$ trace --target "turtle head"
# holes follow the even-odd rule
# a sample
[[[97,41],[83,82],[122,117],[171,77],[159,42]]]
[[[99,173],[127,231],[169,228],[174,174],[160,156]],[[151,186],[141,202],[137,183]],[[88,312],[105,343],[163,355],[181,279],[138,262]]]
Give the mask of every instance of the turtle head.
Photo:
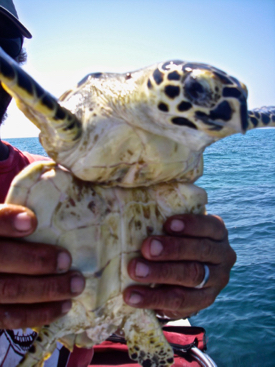
[[[233,77],[218,69],[209,65],[200,63],[192,63],[180,61],[169,61],[158,65],[150,74],[147,80],[148,95],[157,107],[159,120],[169,124],[170,126],[175,125],[179,127],[187,127],[198,131],[202,131],[215,140],[237,132],[246,132],[248,125],[247,100],[247,91],[246,86]]]

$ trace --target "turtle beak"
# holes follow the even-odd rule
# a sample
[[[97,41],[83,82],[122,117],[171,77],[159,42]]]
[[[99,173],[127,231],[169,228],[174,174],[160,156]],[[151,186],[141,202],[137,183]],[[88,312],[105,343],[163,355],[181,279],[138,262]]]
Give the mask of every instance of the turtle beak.
[[[243,94],[239,99],[240,103],[240,116],[241,124],[243,132],[246,132],[248,128],[249,123],[248,122],[248,111],[247,104],[248,92],[247,88],[245,84],[240,82],[240,86],[242,90]]]
[[[243,133],[247,131],[248,127],[248,118],[247,101],[245,97],[244,99],[240,100],[240,117],[241,125],[243,132]]]
[[[239,132],[245,132],[248,127],[247,97],[247,90],[245,84],[232,88],[225,88],[225,92],[223,96],[223,100],[211,110],[207,113],[202,111],[196,111],[195,118],[202,121],[207,126],[209,131],[216,131],[219,136],[219,132],[224,128],[228,128],[232,131]]]
[[[0,48],[0,78],[2,86],[16,101],[18,107],[41,131],[40,138],[42,144],[49,155],[54,159],[56,154],[61,151],[70,149],[80,138],[82,134],[82,125],[75,115],[60,105],[57,99],[51,95],[46,91],[34,80],[11,58]]]

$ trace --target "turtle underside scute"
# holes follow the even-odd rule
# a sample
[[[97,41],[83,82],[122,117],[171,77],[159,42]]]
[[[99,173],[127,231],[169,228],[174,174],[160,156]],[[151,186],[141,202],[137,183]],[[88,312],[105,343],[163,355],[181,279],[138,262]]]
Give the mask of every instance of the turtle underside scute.
[[[75,345],[89,348],[107,338],[118,329],[124,329],[126,339],[128,344],[130,357],[142,364],[149,360],[155,366],[169,366],[173,358],[173,353],[162,332],[154,313],[149,310],[135,309],[125,304],[122,297],[122,291],[133,282],[128,276],[127,265],[131,259],[140,255],[140,247],[143,239],[152,234],[162,234],[162,226],[167,217],[184,212],[205,213],[206,192],[192,184],[161,184],[147,188],[124,189],[120,188],[105,188],[78,179],[62,168],[51,162],[39,162],[28,166],[14,180],[6,202],[23,205],[35,211],[38,221],[38,226],[34,234],[25,238],[29,241],[46,243],[63,246],[70,251],[73,260],[72,267],[82,272],[86,280],[85,292],[73,300],[73,306],[69,313],[49,326],[41,329],[31,351],[25,357],[20,366],[39,366],[39,363],[49,357],[54,349],[56,341],[60,341],[70,349]]]

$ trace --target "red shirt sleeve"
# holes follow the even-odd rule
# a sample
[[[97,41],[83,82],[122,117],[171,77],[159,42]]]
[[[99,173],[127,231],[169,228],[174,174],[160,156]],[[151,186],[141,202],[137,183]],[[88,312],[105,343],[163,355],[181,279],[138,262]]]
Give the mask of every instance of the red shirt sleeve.
[[[6,142],[2,141],[6,145],[8,146],[10,151],[8,159],[4,160],[5,161],[0,161],[0,203],[3,203],[7,194],[8,190],[13,179],[21,170],[31,163],[41,160],[49,160],[49,158],[38,155],[31,154],[27,152],[22,152],[18,149]]]

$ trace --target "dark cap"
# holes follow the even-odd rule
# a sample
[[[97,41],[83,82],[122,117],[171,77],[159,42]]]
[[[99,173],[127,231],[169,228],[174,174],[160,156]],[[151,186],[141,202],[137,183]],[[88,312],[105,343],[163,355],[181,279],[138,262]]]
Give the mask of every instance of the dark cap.
[[[0,0],[0,14],[2,14],[6,16],[13,24],[19,31],[24,37],[28,38],[32,38],[32,36],[31,34],[24,26],[19,20],[18,17],[15,7],[12,0]]]

